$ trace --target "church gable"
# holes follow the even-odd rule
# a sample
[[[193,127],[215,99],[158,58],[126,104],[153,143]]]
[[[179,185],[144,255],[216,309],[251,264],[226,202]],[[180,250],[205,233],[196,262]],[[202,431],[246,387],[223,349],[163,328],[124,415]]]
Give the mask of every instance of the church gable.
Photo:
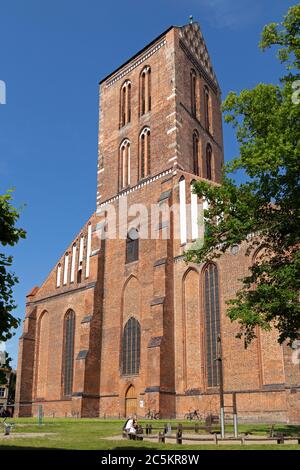
[[[60,292],[69,290],[72,287],[78,286],[85,282],[90,282],[92,275],[90,264],[91,260],[90,259],[92,252],[92,236],[93,224],[95,224],[95,214],[88,221],[65,251],[40,288],[35,290],[34,294],[30,293],[31,297],[35,297],[35,299],[54,294],[58,294]]]
[[[186,25],[180,28],[180,37],[183,44],[194,57],[204,70],[217,88],[218,87],[218,83],[212,64],[199,24],[195,22]]]

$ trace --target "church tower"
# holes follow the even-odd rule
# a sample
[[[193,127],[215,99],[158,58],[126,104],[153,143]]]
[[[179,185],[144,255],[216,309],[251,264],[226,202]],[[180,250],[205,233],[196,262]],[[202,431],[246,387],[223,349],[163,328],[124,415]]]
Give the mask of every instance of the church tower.
[[[116,70],[100,82],[99,136],[96,211],[64,252],[41,287],[35,287],[28,295],[23,331],[20,341],[16,402],[18,416],[36,415],[42,404],[45,416],[120,417],[135,414],[143,418],[149,410],[160,412],[161,417],[183,417],[189,409],[199,409],[201,414],[218,413],[219,399],[219,381],[216,337],[222,336],[223,371],[227,405],[231,405],[232,393],[236,393],[240,416],[281,421],[292,420],[295,413],[286,383],[285,368],[289,362],[288,383],[300,383],[300,377],[272,333],[260,332],[247,351],[236,337],[238,327],[226,318],[226,301],[235,296],[241,278],[247,274],[252,259],[245,256],[246,246],[235,247],[215,263],[204,265],[187,264],[184,259],[184,251],[203,234],[203,204],[191,190],[194,180],[209,180],[213,184],[220,184],[223,164],[221,93],[198,22],[181,27],[172,26]]]

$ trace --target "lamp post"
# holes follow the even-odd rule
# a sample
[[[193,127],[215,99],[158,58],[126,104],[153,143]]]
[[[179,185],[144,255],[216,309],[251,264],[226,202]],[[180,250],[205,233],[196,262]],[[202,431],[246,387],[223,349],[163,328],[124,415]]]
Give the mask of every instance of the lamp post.
[[[218,363],[219,383],[220,405],[220,413],[221,435],[221,439],[225,438],[225,427],[224,406],[224,393],[223,372],[222,354],[221,339],[221,335],[218,335],[217,340],[217,359]]]

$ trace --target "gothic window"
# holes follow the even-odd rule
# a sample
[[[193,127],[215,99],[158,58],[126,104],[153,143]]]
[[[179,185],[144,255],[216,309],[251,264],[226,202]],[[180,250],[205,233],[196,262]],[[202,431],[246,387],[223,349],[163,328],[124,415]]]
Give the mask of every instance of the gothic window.
[[[123,85],[121,88],[120,105],[120,128],[124,126],[129,123],[130,123],[131,119],[131,83],[128,79]]]
[[[120,189],[127,188],[130,184],[130,141],[126,138],[122,143],[120,149],[120,173],[119,177],[120,183]]]
[[[196,117],[197,107],[196,88],[196,82],[197,82],[196,78],[196,74],[194,70],[191,70],[190,75],[191,93],[191,112],[194,117]]]
[[[205,86],[204,89],[204,97],[205,115],[205,126],[206,130],[210,132],[211,128],[210,109],[210,95],[209,90],[207,86]]]
[[[140,365],[140,353],[141,331],[140,324],[135,318],[131,317],[126,324],[123,332],[122,345],[122,375],[135,375],[139,373]]]
[[[149,175],[150,173],[151,152],[150,137],[150,129],[147,127],[142,130],[142,131],[140,135],[140,147],[139,145],[140,151],[140,177],[143,178]]]
[[[49,345],[50,340],[49,329],[49,315],[47,311],[44,311],[39,318],[38,323],[37,341],[38,345],[37,354],[37,374],[36,393],[36,397],[41,398],[46,396],[47,392],[48,377],[47,376],[48,365]]]
[[[216,265],[211,263],[206,266],[203,274],[204,276],[204,301],[205,323],[206,349],[206,359],[207,381],[208,387],[217,387],[219,384],[218,367],[218,363],[217,359],[218,355],[218,348],[217,341],[220,334],[220,315],[218,271]]]
[[[212,180],[212,148],[210,144],[208,144],[206,150],[206,175],[207,179]]]
[[[129,231],[129,232],[127,236],[126,243],[126,263],[130,263],[134,261],[137,261],[139,256],[139,235],[137,230],[133,228]]]
[[[199,135],[197,131],[195,130],[193,134],[193,172],[195,175],[199,175]]]
[[[147,65],[142,71],[140,77],[140,115],[143,115],[150,111],[151,111],[151,68]]]
[[[73,384],[74,358],[74,348],[75,326],[75,314],[73,310],[69,310],[65,316],[64,321],[64,328],[63,359],[63,374],[62,378],[63,386],[63,396],[72,396]]]

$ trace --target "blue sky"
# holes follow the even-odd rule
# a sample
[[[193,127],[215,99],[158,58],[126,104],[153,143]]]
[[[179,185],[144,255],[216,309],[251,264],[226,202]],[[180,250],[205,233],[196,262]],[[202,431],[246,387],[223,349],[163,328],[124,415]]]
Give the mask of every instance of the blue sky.
[[[5,81],[7,89],[7,105],[0,105],[0,192],[15,186],[15,204],[22,209],[21,225],[28,231],[27,239],[10,251],[14,256],[14,269],[21,280],[14,293],[18,306],[16,316],[24,318],[26,293],[35,285],[40,285],[67,246],[95,208],[98,118],[98,81],[170,26],[186,24],[191,13],[200,23],[224,96],[231,90],[253,87],[259,82],[277,82],[282,69],[270,51],[262,55],[258,48],[259,34],[266,23],[279,20],[293,2],[282,0],[172,0],[153,0],[149,3],[133,0],[103,2],[99,0],[10,0],[0,0],[0,79]],[[226,161],[237,154],[233,131],[225,125],[224,132]],[[19,331],[6,346],[16,365]]]

